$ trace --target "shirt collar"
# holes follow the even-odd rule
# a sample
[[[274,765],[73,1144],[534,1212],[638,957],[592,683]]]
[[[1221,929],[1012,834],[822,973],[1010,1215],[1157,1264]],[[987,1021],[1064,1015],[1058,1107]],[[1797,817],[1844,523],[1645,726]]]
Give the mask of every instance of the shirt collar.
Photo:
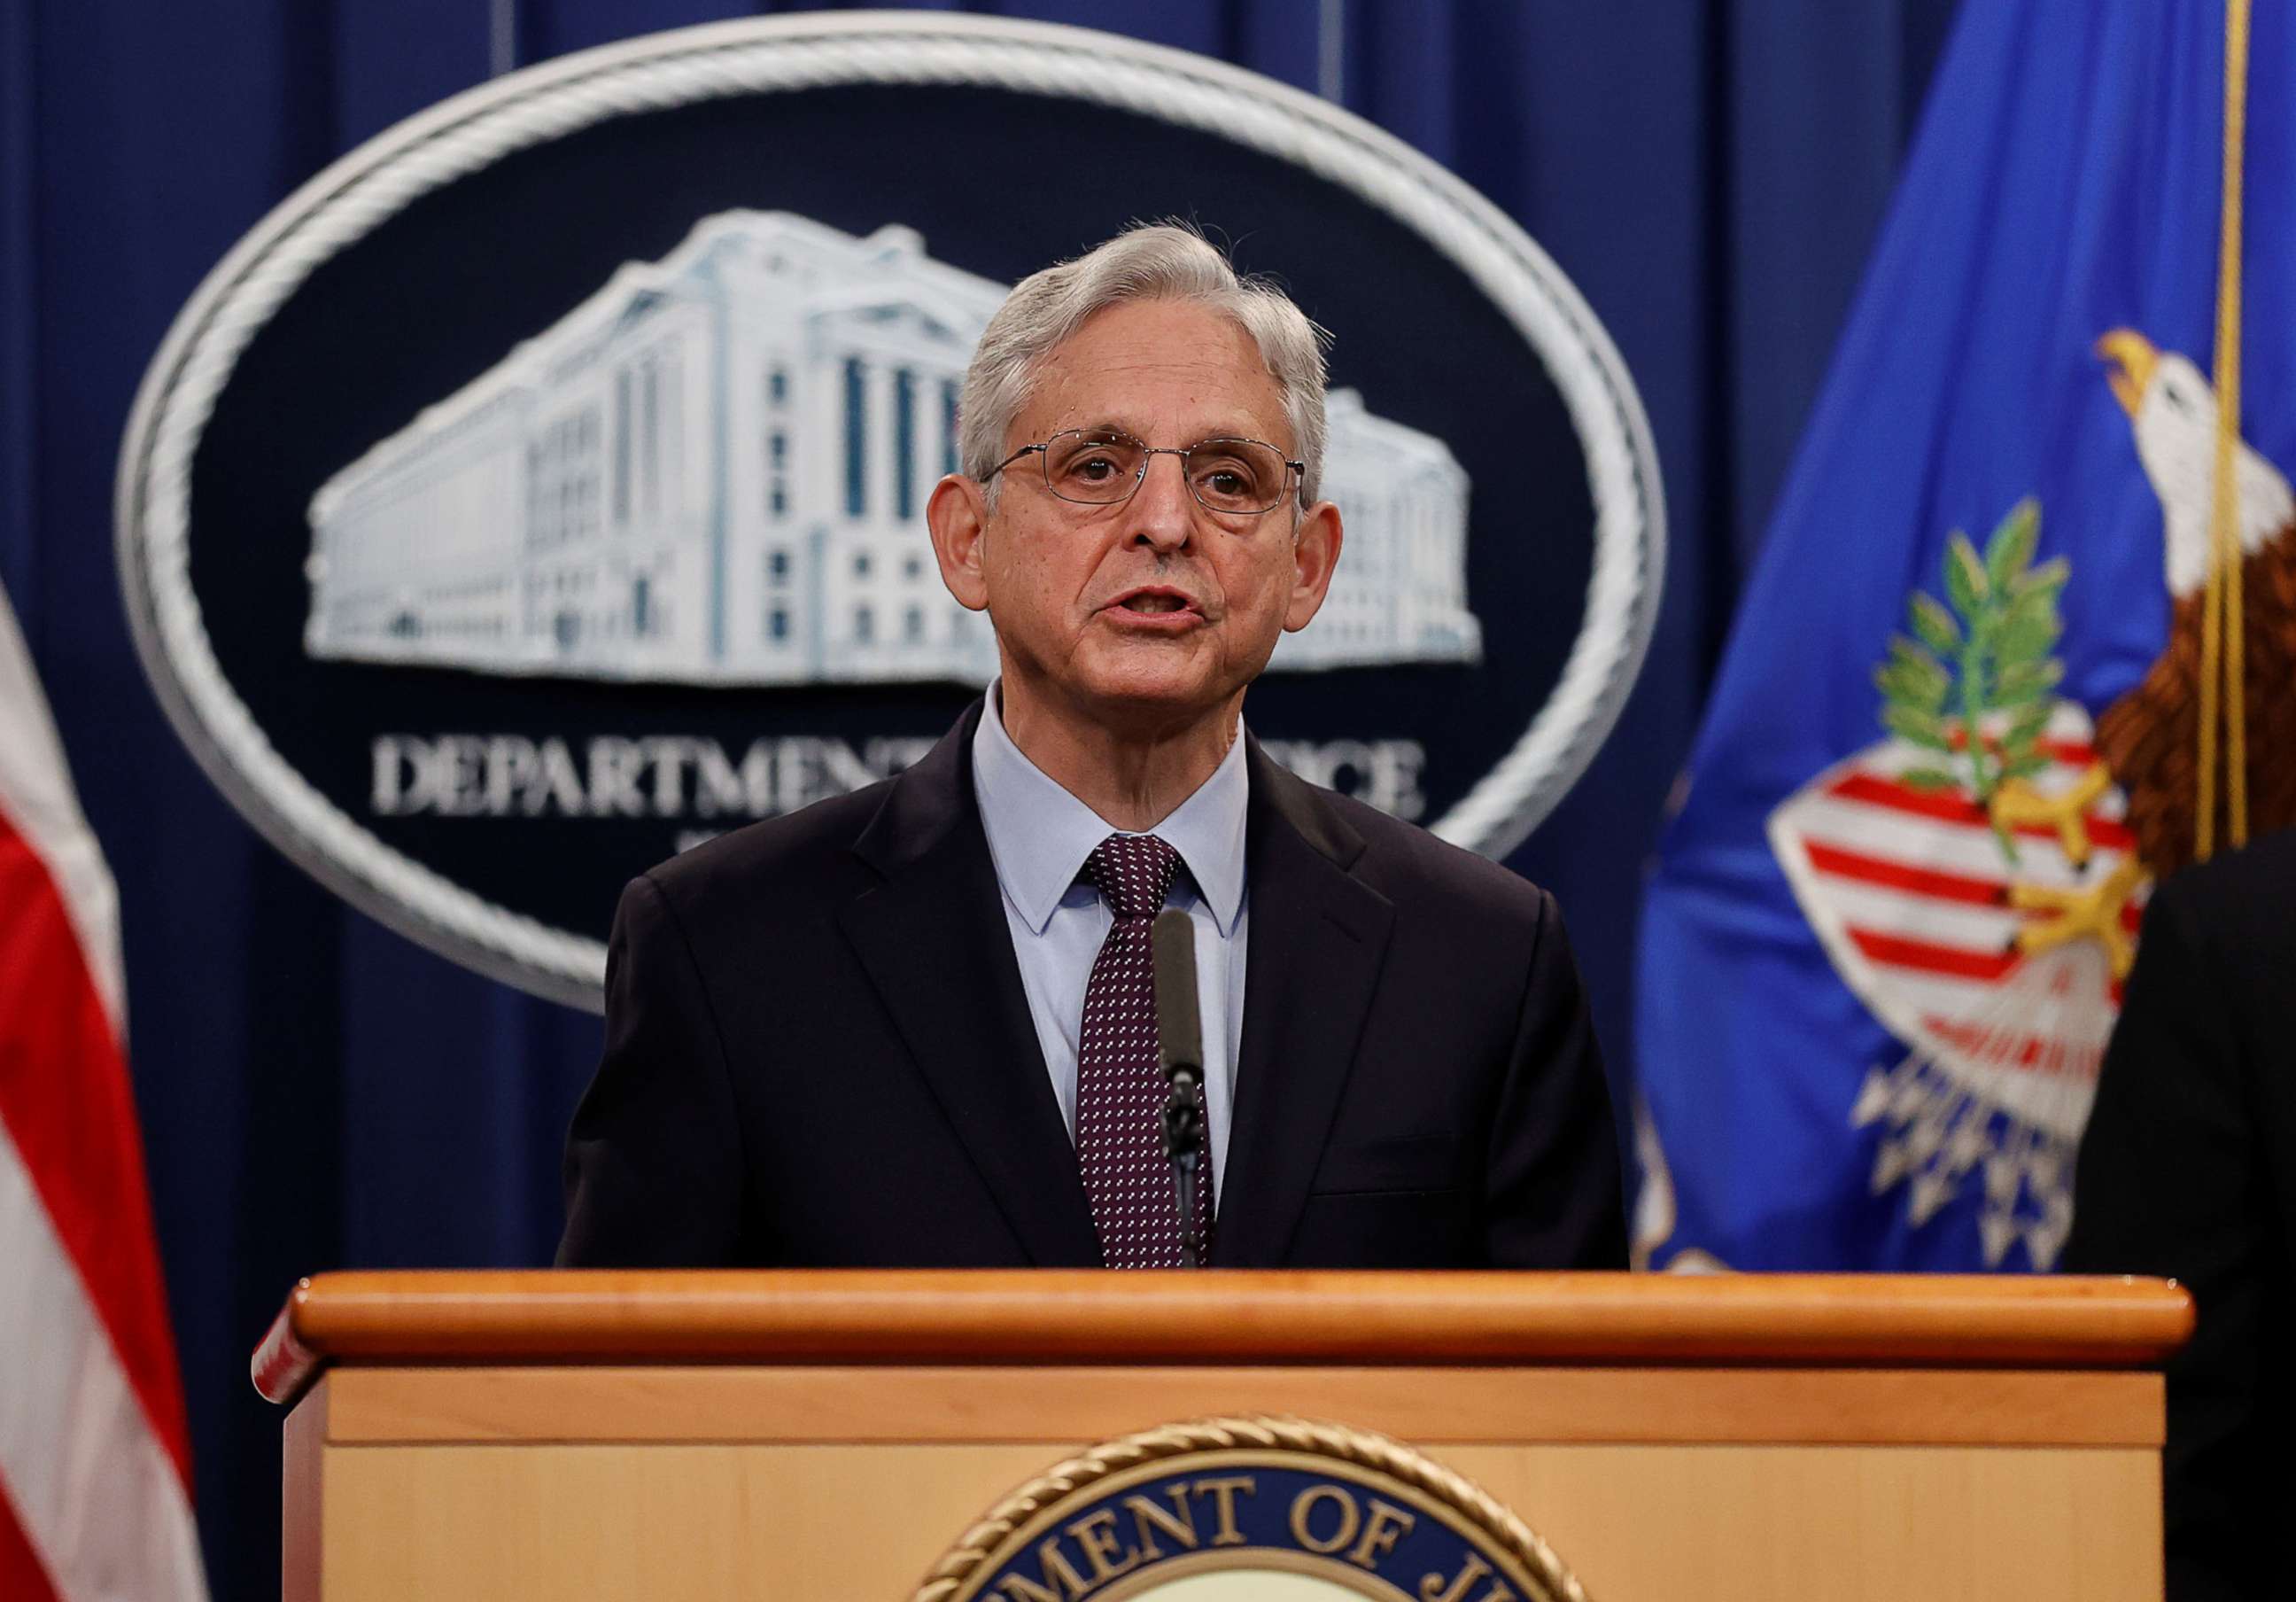
[[[1013,741],[1002,724],[997,685],[990,686],[972,749],[973,782],[1000,886],[1033,932],[1041,935],[1090,854],[1114,828],[1031,761]],[[1151,831],[1176,849],[1225,937],[1233,935],[1242,906],[1248,780],[1241,726],[1236,738],[1214,774]]]

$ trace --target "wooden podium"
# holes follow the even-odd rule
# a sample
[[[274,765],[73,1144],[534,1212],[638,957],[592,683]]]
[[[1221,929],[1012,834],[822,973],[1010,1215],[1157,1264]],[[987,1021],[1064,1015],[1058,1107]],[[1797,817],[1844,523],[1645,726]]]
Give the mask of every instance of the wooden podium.
[[[1941,1277],[842,1272],[337,1273],[299,1285],[254,1360],[258,1388],[292,1409],[284,1431],[284,1596],[326,1602],[800,1598],[812,1602],[906,1602],[933,1564],[992,1503],[1079,1447],[1152,1425],[1213,1415],[1283,1414],[1332,1420],[1398,1437],[1480,1482],[1552,1545],[1595,1602],[1980,1598],[2119,1602],[2161,1596],[2161,1360],[2191,1329],[2187,1295],[2162,1281]]]

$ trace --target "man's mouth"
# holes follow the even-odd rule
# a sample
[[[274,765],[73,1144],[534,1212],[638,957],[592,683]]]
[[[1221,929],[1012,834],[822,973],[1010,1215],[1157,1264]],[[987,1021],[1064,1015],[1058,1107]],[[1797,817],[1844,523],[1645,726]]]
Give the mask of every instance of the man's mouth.
[[[1121,594],[1109,604],[1108,610],[1133,617],[1177,617],[1182,613],[1201,620],[1201,613],[1187,593],[1168,587],[1148,587]]]

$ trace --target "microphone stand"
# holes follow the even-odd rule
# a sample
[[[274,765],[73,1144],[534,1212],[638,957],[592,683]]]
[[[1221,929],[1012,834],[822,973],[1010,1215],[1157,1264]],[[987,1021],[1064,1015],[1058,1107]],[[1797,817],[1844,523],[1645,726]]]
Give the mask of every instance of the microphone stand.
[[[1185,1268],[1198,1269],[1203,1267],[1201,1232],[1196,1212],[1198,1167],[1202,1159],[1202,1132],[1198,1095],[1201,1080],[1194,1068],[1183,1064],[1174,1066],[1169,1078],[1170,1088],[1161,1113],[1161,1130],[1165,1152],[1172,1169]]]
[[[1186,911],[1169,908],[1157,915],[1151,934],[1160,1064],[1169,1087],[1160,1119],[1164,1149],[1172,1168],[1184,1267],[1203,1268],[1205,1220],[1197,1219],[1197,1177],[1205,1154],[1202,1106],[1203,1060],[1193,924]]]

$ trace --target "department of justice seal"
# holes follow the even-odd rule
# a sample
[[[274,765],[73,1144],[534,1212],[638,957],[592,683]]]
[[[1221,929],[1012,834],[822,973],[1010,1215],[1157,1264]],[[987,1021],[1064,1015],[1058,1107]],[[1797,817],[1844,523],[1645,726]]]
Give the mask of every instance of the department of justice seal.
[[[1470,1482],[1399,1442],[1349,1426],[1291,1418],[1233,1417],[1164,1426],[1098,1446],[1020,1488],[963,1536],[914,1595],[915,1602],[1321,1602],[1367,1598],[1382,1602],[1585,1602],[1585,1593],[1552,1551],[1513,1515]]]
[[[1348,551],[1323,612],[1281,647],[1250,700],[1253,732],[1292,771],[1487,855],[1512,850],[1585,769],[1633,686],[1659,602],[1665,521],[1654,448],[1628,374],[1593,311],[1533,240],[1451,173],[1349,112],[1222,62],[1096,32],[1000,19],[889,12],[752,18],[625,41],[509,74],[419,113],[315,176],[218,263],[155,355],[124,443],[118,489],[119,571],[140,655],[173,725],[226,795],[283,851],[367,913],[461,963],[568,1004],[600,1009],[610,917],[629,876],[712,835],[885,780],[929,751],[997,670],[993,631],[939,583],[922,519],[933,483],[957,466],[956,397],[980,333],[1015,281],[1144,218],[1182,217],[1228,246],[1240,271],[1273,273],[1334,339],[1324,495],[1345,508]]]

